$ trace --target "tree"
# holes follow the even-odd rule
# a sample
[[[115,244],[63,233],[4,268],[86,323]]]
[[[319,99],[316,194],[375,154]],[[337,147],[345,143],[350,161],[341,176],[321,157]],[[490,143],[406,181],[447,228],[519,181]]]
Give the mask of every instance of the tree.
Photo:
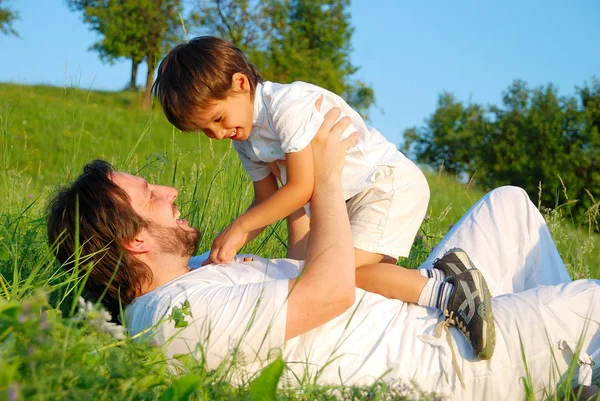
[[[142,60],[146,61],[148,68],[144,98],[144,108],[150,108],[151,96],[150,90],[154,80],[154,72],[158,59],[169,47],[178,42],[182,35],[181,19],[182,10],[181,0],[67,0],[69,7],[74,10],[83,12],[84,21],[90,25],[91,29],[101,34],[102,38],[90,48],[99,52],[102,61],[112,62],[119,58],[129,58],[132,62],[130,88],[135,88],[137,69]]]
[[[265,79],[286,83],[300,80],[313,83],[340,95],[367,118],[368,111],[375,101],[374,91],[366,84],[353,77],[358,69],[350,61],[352,28],[350,24],[349,0],[270,0],[264,1],[232,0],[204,0],[197,3],[194,13],[202,31],[222,37],[232,42],[248,55]]]
[[[70,9],[83,12],[84,21],[90,25],[91,29],[101,34],[102,38],[89,48],[98,52],[102,61],[112,64],[121,58],[129,58],[132,63],[129,88],[134,91],[136,84],[138,67],[146,55],[146,51],[141,44],[141,40],[143,22],[134,2],[93,0],[67,0]]]
[[[11,34],[18,37],[19,36],[17,32],[13,27],[13,22],[18,19],[19,19],[18,15],[19,14],[7,7],[2,5],[4,0],[0,0],[0,33],[7,35]]]
[[[351,63],[350,59],[353,28],[350,23],[349,0],[269,0],[267,8],[267,22],[270,38],[265,60],[261,68],[269,79],[280,82],[305,81],[318,85],[340,95],[367,118],[369,109],[375,102],[374,91],[364,83],[354,78],[358,68]]]
[[[246,0],[198,0],[191,18],[195,24],[208,33],[226,39],[242,50],[246,55],[257,49],[259,43],[264,35],[265,27],[264,2],[259,0],[250,1]]]
[[[580,193],[579,198],[582,204],[582,208],[587,211],[592,211],[594,206],[597,214],[600,203],[600,80],[593,77],[590,84],[585,83],[583,87],[578,89],[579,99],[582,105],[583,125],[579,135],[576,139],[578,146],[578,153],[571,158],[576,164],[576,174],[583,179],[583,188],[588,189],[585,193]]]
[[[491,123],[486,116],[484,108],[476,104],[465,106],[451,94],[446,92],[439,96],[436,112],[426,121],[426,126],[420,128],[414,127],[406,130],[404,134],[404,151],[410,154],[415,155],[418,161],[429,164],[437,170],[442,168],[449,173],[454,175],[467,174],[471,175],[475,173],[479,164],[485,129]]]
[[[538,197],[540,182],[542,186],[540,201],[542,205],[552,208],[562,204],[572,204],[571,211],[575,217],[582,217],[589,210],[597,210],[600,204],[600,82],[593,78],[591,83],[578,89],[579,98],[558,96],[558,90],[551,84],[530,90],[524,81],[515,81],[503,95],[502,106],[491,105],[487,108],[477,105],[465,106],[450,94],[445,93],[439,98],[437,108],[424,127],[414,127],[405,131],[405,150],[412,152],[418,160],[438,168],[443,165],[449,172],[456,174],[477,172],[475,182],[487,189],[507,184],[522,186],[534,200]]]

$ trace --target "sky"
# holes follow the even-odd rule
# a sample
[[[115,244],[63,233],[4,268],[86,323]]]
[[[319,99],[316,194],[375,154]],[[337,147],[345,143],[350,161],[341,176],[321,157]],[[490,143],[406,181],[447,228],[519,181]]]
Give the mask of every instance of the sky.
[[[525,80],[531,88],[554,83],[561,95],[574,96],[577,88],[594,76],[600,79],[600,1],[594,0],[491,0],[487,1],[455,0],[451,1],[353,0],[350,10],[354,29],[351,62],[360,69],[355,76],[374,88],[377,105],[371,112],[370,123],[396,145],[402,144],[402,131],[413,126],[422,126],[435,109],[438,96],[445,91],[453,93],[459,101],[500,105],[503,93],[515,79]],[[82,22],[81,15],[68,9],[65,0],[4,0],[2,4],[16,10],[21,18],[13,25],[21,37],[0,36],[0,82],[78,86],[83,89],[118,90],[126,87],[130,72],[130,62],[124,61],[111,65],[103,64],[96,53],[88,50],[98,37]],[[143,66],[138,73],[139,84],[143,84],[146,72]]]

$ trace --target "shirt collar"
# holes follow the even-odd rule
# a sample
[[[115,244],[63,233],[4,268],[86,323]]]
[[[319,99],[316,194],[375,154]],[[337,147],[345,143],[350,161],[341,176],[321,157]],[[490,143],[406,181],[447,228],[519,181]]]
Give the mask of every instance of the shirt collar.
[[[253,121],[253,127],[262,125],[262,121],[264,117],[265,113],[265,108],[263,100],[263,90],[264,86],[261,82],[257,83],[254,95]]]

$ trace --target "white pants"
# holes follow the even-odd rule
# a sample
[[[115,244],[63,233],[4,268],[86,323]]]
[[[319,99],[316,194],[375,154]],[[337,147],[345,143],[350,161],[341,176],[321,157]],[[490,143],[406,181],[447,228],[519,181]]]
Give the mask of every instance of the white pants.
[[[575,361],[572,385],[589,382],[593,371],[594,381],[600,374],[600,309],[596,306],[600,300],[600,282],[593,280],[582,280],[572,282],[560,257],[543,218],[522,189],[514,187],[502,187],[489,193],[472,207],[443,239],[421,268],[431,268],[433,261],[451,248],[458,247],[464,249],[484,276],[494,298],[492,302],[496,328],[497,343],[494,355],[489,361],[479,361],[469,347],[461,346],[458,351],[458,362],[463,374],[465,385],[463,390],[456,377],[443,383],[428,383],[427,387],[440,390],[456,400],[525,400],[525,392],[522,380],[527,376],[524,360],[526,360],[532,388],[536,399],[544,399],[553,393],[560,381],[564,378],[575,352],[581,361],[588,362],[590,356],[597,361],[595,365],[582,363],[580,368]],[[452,336],[457,340],[462,334],[452,329]]]

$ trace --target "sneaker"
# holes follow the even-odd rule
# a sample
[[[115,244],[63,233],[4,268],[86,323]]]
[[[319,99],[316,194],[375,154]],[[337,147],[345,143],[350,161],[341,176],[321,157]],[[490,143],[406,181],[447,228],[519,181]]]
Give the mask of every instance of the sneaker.
[[[446,308],[443,312],[445,316],[445,323],[456,327],[462,331],[470,341],[476,353],[480,359],[485,360],[492,358],[495,346],[495,325],[493,319],[491,297],[483,276],[480,271],[475,268],[471,268],[453,276],[447,277],[445,281],[451,283],[454,287]]]
[[[461,273],[470,269],[474,269],[475,268],[469,257],[463,249],[459,248],[452,248],[445,253],[443,257],[435,260],[432,267],[443,272],[446,277],[456,276]]]

